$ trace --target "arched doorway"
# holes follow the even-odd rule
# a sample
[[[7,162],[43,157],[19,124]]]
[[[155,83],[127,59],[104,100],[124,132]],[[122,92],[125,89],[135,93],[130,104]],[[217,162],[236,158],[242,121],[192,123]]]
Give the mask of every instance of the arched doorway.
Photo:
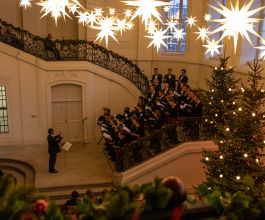
[[[83,131],[82,116],[82,86],[74,84],[60,84],[51,87],[52,114],[52,126],[57,133],[61,132],[64,136],[64,140],[72,142],[82,141],[84,137]]]

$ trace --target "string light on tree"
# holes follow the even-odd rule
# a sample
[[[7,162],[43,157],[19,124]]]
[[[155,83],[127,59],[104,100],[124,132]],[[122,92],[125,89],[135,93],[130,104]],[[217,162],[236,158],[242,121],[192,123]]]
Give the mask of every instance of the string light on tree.
[[[208,161],[209,161],[209,157],[206,157],[205,160]]]
[[[246,159],[248,156],[248,154],[245,153],[244,156]]]
[[[236,179],[239,180],[242,178],[240,176],[236,176]]]
[[[223,174],[220,174],[220,178],[223,178]]]
[[[219,158],[222,160],[223,158],[222,154]]]
[[[256,115],[256,113],[252,113],[252,117],[255,117]]]

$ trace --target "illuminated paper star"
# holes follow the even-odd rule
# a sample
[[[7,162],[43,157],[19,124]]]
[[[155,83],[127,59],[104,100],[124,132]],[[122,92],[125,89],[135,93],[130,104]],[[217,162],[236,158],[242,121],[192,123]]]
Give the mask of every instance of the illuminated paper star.
[[[196,32],[194,33],[198,34],[197,40],[200,39],[201,39],[204,44],[205,39],[209,39],[208,35],[210,34],[209,30],[208,32],[209,28],[203,27],[202,28],[198,27],[199,31],[200,32]]]
[[[190,16],[192,17],[187,17],[187,21],[186,19],[187,24],[191,27],[195,25],[196,21],[197,23],[196,17],[194,17]]]
[[[257,49],[262,51],[259,53],[259,59],[265,60],[265,40],[260,41],[262,42],[262,46],[254,47]]]
[[[126,25],[126,29],[130,30],[133,29],[134,25],[133,22],[127,22]]]
[[[207,40],[207,45],[204,45],[202,46],[208,49],[206,50],[205,54],[210,53],[213,58],[214,54],[215,53],[220,54],[219,49],[220,48],[224,47],[222,46],[224,45],[219,45],[219,41],[215,41],[215,39],[211,39],[213,40]]]
[[[153,45],[156,47],[157,51],[158,52],[161,46],[162,45],[166,47],[167,49],[167,46],[165,42],[164,43],[164,39],[166,39],[170,37],[171,36],[165,36],[165,35],[167,31],[168,30],[163,30],[161,29],[156,31],[150,36],[144,36],[153,40],[151,42],[148,46],[148,48]]]
[[[41,17],[47,16],[49,13],[54,19],[57,26],[58,17],[59,18],[62,16],[65,20],[65,16],[71,18],[66,11],[66,10],[70,10],[71,6],[74,4],[78,5],[78,6],[83,8],[79,2],[77,1],[79,0],[42,0],[36,4],[42,7],[41,9],[41,13],[43,13]]]
[[[239,5],[239,0],[237,0],[235,6],[231,3],[229,8],[217,2],[220,7],[210,6],[210,7],[222,15],[222,19],[217,19],[211,20],[220,24],[220,27],[213,31],[212,34],[219,32],[223,32],[221,39],[228,37],[228,38],[232,37],[234,40],[234,52],[236,53],[237,44],[239,35],[244,38],[246,38],[249,43],[253,45],[250,39],[249,34],[250,33],[260,38],[259,34],[254,30],[255,26],[254,24],[262,20],[258,18],[250,17],[263,10],[265,6],[260,7],[250,10],[251,7],[255,0],[251,0],[247,3],[245,3],[241,8]]]
[[[133,1],[121,1],[127,5],[132,6],[134,6],[138,8],[132,17],[131,20],[135,19],[137,16],[141,16],[143,24],[144,22],[146,27],[148,22],[154,15],[155,18],[161,22],[162,22],[160,13],[158,12],[157,7],[167,6],[171,4],[168,2],[153,0],[137,0]]]
[[[102,16],[103,12],[103,9],[101,8],[95,8],[95,16],[99,17]]]
[[[87,19],[86,23],[88,26],[88,24],[92,26],[93,26],[95,25],[93,24],[97,22],[97,18],[93,12],[92,12],[87,15]]]
[[[117,31],[119,31],[122,37],[123,31],[127,30],[126,29],[126,19],[121,19],[117,18],[116,21]]]
[[[115,16],[116,10],[115,8],[109,8],[109,15],[113,16],[114,14]]]
[[[88,23],[88,19],[89,15],[88,12],[79,12],[79,16],[77,16],[78,18],[78,23],[82,23],[83,25]]]
[[[170,19],[167,23],[164,24],[167,25],[168,30],[170,30],[172,32],[176,30],[177,28],[176,27],[177,23],[178,22],[174,21],[174,19]]]
[[[98,25],[96,26],[90,27],[94,29],[100,30],[100,31],[97,35],[97,36],[96,40],[100,40],[100,43],[104,37],[106,45],[108,48],[108,41],[109,37],[110,37],[116,41],[118,44],[118,42],[115,36],[115,32],[117,29],[116,25],[115,27],[115,22],[113,18],[111,17],[107,17],[103,18],[103,17],[98,21]]]
[[[126,9],[124,12],[125,16],[128,18],[130,18],[132,15],[132,10],[130,9]]]
[[[211,20],[211,14],[205,14],[204,16],[204,20],[208,22],[209,21]]]
[[[19,5],[21,7],[25,7],[23,8],[27,9],[27,7],[31,7],[31,1],[33,0],[20,0]]]
[[[174,33],[173,34],[173,38],[177,39],[177,41],[183,40],[184,38],[185,32],[184,34],[184,29],[176,29]]]
[[[165,6],[164,8],[164,12],[169,12],[170,8],[169,6]]]
[[[157,25],[159,24],[155,23],[157,22],[151,19],[152,20],[148,21],[147,28],[146,27],[148,34],[153,34],[157,29]]]

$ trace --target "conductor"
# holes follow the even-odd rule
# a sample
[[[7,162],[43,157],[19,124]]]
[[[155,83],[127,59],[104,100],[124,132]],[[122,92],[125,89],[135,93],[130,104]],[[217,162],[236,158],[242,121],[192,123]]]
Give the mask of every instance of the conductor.
[[[60,132],[60,134],[55,136],[53,128],[49,128],[48,131],[47,142],[48,140],[48,152],[50,156],[49,157],[49,172],[51,173],[55,173],[59,172],[54,168],[56,162],[57,154],[57,153],[61,152],[59,144],[63,137],[62,136]]]

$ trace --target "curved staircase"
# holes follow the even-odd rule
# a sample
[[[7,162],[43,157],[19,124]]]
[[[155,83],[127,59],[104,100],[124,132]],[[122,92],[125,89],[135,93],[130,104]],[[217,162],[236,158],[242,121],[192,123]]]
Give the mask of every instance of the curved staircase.
[[[139,67],[127,58],[120,55],[101,46],[89,41],[81,40],[56,40],[56,48],[59,50],[62,60],[69,61],[87,61],[97,65],[113,72],[119,75],[124,77],[130,81],[144,94],[146,94],[148,89],[148,79],[141,71]],[[34,35],[26,31],[7,23],[0,19],[0,42],[2,42],[25,52],[33,55],[41,59],[48,61],[55,61],[53,54],[49,51],[45,50],[44,43],[45,39]]]

